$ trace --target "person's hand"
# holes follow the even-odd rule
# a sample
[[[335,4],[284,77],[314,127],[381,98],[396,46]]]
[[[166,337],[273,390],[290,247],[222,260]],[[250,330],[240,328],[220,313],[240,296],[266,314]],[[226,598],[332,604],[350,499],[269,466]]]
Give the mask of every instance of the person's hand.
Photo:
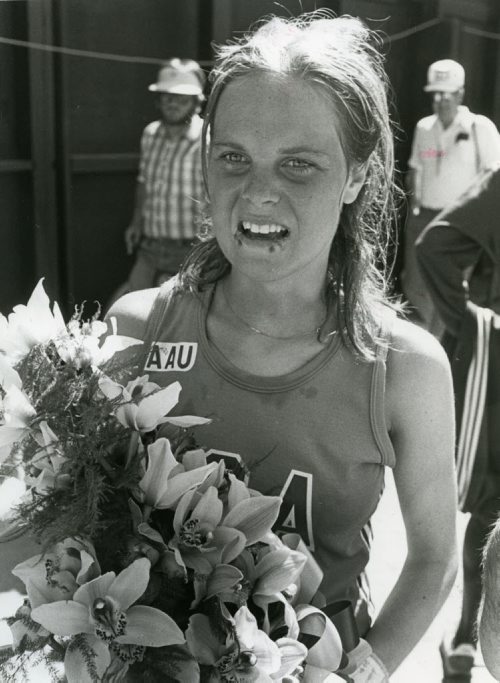
[[[127,255],[132,255],[139,243],[141,236],[141,228],[140,224],[132,222],[128,227],[125,232],[125,240]]]

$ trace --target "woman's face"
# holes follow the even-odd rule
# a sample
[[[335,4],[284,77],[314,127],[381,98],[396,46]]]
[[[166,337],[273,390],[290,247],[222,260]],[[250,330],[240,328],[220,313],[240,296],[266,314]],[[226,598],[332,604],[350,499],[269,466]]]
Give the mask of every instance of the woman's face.
[[[208,181],[215,235],[226,257],[236,269],[253,278],[270,281],[296,274],[324,278],[327,268],[329,250],[338,225],[342,204],[354,201],[364,181],[364,172],[350,173],[340,142],[340,122],[332,104],[320,90],[302,79],[291,77],[280,78],[263,72],[255,72],[231,82],[223,92],[218,103],[211,134]]]

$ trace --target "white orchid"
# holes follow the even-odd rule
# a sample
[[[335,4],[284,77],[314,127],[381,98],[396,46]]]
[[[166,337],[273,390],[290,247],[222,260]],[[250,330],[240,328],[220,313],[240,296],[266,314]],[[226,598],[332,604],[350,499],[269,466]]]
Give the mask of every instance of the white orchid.
[[[143,504],[152,509],[159,509],[174,508],[185,493],[198,487],[214,472],[218,471],[219,467],[216,462],[190,470],[185,470],[184,466],[177,462],[171,450],[169,441],[165,438],[160,438],[148,447],[148,464],[145,474],[139,483],[139,487],[143,494]]]
[[[21,648],[24,650],[38,650],[46,645],[51,635],[50,633],[39,624],[35,622],[31,619],[31,614],[32,608],[28,599],[25,599],[23,603],[17,610],[14,617],[15,621],[11,622],[9,627],[12,634],[12,646],[14,650]]]
[[[210,423],[209,419],[193,416],[183,416],[167,417],[167,413],[178,403],[181,386],[179,382],[174,382],[162,390],[159,385],[149,381],[148,375],[138,377],[124,386],[103,375],[99,380],[99,386],[102,393],[110,400],[122,399],[113,412],[120,423],[142,434],[153,431],[159,425],[167,422],[183,428]]]
[[[273,496],[258,496],[252,499],[242,500],[226,514],[216,488],[212,486],[202,493],[202,488],[188,490],[177,503],[173,523],[175,536],[170,543],[170,547],[175,550],[184,565],[192,568],[200,574],[209,574],[216,565],[230,563],[242,552],[245,547],[257,542],[270,530],[278,515],[281,499]]]
[[[131,656],[131,661],[141,656],[143,647],[160,647],[183,644],[185,640],[182,631],[168,615],[156,608],[135,604],[149,585],[150,563],[145,557],[135,561],[117,576],[114,572],[109,572],[78,587],[71,600],[63,600],[41,605],[32,611],[31,618],[56,636],[79,636],[68,645],[65,657],[65,672],[69,683],[78,683],[89,680],[86,654],[90,649],[94,654],[94,666],[100,681],[111,662],[111,652]]]
[[[31,607],[35,608],[45,604],[72,598],[77,588],[100,575],[100,569],[96,557],[96,553],[92,543],[77,539],[68,538],[58,544],[48,553],[36,555],[17,565],[11,572],[25,584]]]
[[[51,311],[50,301],[44,289],[42,278],[36,286],[27,304],[15,306],[12,313],[7,318],[0,314],[0,350],[14,363],[25,357],[33,347],[39,344],[43,344],[56,339],[66,333],[66,326],[58,304],[54,303]]]
[[[190,617],[189,626],[186,632],[186,639],[191,652],[201,664],[214,667],[222,681],[236,680],[242,683],[271,683],[292,674],[306,657],[308,649],[297,641],[287,638],[283,638],[274,643],[263,631],[258,628],[256,620],[247,607],[243,606],[236,613],[233,618],[236,635],[236,640],[228,639],[222,643],[216,636],[208,618],[202,614],[195,614]]]

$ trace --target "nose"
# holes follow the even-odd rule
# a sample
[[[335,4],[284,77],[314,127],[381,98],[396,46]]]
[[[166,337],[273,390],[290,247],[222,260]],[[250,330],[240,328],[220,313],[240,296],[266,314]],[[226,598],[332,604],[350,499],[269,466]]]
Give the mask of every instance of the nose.
[[[242,193],[242,198],[247,201],[256,206],[260,206],[268,204],[275,204],[279,202],[280,194],[271,173],[261,172],[253,169],[249,174]]]

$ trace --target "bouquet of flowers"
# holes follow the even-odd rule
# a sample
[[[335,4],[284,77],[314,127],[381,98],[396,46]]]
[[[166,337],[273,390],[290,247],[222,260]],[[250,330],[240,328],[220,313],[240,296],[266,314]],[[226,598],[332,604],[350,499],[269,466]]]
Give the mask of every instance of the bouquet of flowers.
[[[132,358],[137,357],[138,341],[115,334],[115,330],[96,318],[84,320],[80,308],[66,325],[56,303],[52,307],[40,281],[26,306],[16,306],[8,318],[0,315],[0,462],[3,476],[23,476],[27,489],[3,531],[4,540],[25,532],[40,543],[40,553],[16,566],[12,572],[26,584],[27,599],[9,621],[14,643],[0,654],[0,679],[15,682],[34,660],[45,662],[56,679],[76,683],[113,681],[248,682],[255,681],[334,680],[342,657],[342,644],[336,628],[324,613],[308,604],[322,577],[300,539],[290,536],[279,539],[271,530],[279,512],[280,498],[261,495],[247,487],[244,470],[234,473],[195,442],[196,426],[208,422],[204,417],[168,415],[178,401],[181,387],[177,382],[163,389],[139,374]]]

